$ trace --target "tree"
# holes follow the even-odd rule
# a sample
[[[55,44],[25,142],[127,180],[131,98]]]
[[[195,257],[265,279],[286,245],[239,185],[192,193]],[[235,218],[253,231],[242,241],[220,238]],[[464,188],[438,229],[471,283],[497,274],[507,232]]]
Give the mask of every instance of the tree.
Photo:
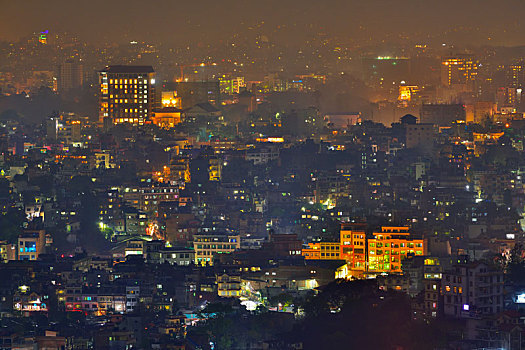
[[[5,214],[0,215],[0,240],[4,240],[10,243],[16,243],[19,235],[23,229],[23,224],[26,218],[23,210],[19,208],[10,207]]]

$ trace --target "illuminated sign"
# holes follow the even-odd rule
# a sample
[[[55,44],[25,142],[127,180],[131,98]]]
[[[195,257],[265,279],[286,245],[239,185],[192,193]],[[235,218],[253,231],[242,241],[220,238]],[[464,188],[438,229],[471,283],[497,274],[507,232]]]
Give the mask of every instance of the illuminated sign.
[[[259,142],[265,142],[278,143],[282,143],[284,142],[284,138],[280,137],[270,137],[266,138],[257,138],[256,141]]]
[[[49,32],[47,29],[46,31],[40,32],[39,39],[38,39],[41,44],[47,44],[47,35]]]

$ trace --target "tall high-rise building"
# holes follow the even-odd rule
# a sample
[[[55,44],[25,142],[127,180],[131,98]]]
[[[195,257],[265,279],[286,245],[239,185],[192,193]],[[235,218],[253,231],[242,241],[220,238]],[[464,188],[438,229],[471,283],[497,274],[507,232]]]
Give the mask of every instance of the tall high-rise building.
[[[67,60],[59,66],[58,83],[58,91],[62,93],[69,90],[82,87],[83,83],[83,66],[80,62],[72,60]]]
[[[522,88],[525,84],[525,63],[521,62],[523,63],[518,63],[512,64],[507,67],[506,72],[505,80],[506,87],[515,88]]]
[[[443,58],[441,64],[441,81],[443,86],[451,87],[462,86],[468,90],[473,90],[476,77],[478,73],[478,68],[479,62],[475,59],[473,55],[467,54],[459,55]]]
[[[153,109],[155,105],[155,72],[151,66],[109,66],[99,72],[100,97],[99,110],[99,118],[101,122],[107,117],[115,124],[126,123],[130,123],[134,125],[143,125],[152,115]]]

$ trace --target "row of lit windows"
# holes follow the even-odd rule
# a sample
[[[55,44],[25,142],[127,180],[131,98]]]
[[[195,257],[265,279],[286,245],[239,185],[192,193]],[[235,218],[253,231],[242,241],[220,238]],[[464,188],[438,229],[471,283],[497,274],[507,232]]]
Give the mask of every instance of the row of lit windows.
[[[111,90],[112,92],[128,94],[128,90],[130,95],[132,93],[138,94],[136,93],[147,94],[148,92],[147,88],[144,88],[143,92],[141,87],[141,90],[137,90],[137,87],[135,87],[129,86],[129,91],[127,86],[118,88],[118,86],[115,86],[114,89]],[[106,89],[105,93],[107,94],[108,92]],[[117,90],[121,90],[122,91],[117,91]]]
[[[139,121],[142,122],[142,118],[118,118],[120,119],[116,119],[115,122],[120,123],[128,122],[135,123],[139,123]]]
[[[338,257],[339,255],[339,253],[321,253],[321,256],[323,257],[327,256],[325,257]]]
[[[338,250],[339,248],[340,247],[335,245],[329,246],[321,245],[321,250]]]
[[[390,270],[390,269],[394,270],[398,270],[400,266],[396,265],[391,265],[386,263],[384,264],[372,264],[372,262],[369,266],[369,269],[372,270]]]
[[[230,251],[198,251],[196,252],[198,256],[203,256],[201,255],[207,256],[205,255],[209,256],[213,255],[217,253],[221,254],[222,253],[230,253]]]
[[[136,103],[142,103],[142,100],[138,101],[140,100],[134,99],[134,101],[133,101],[126,99],[119,99],[112,101],[112,102],[116,104],[121,103],[128,103],[129,100],[129,103],[133,103],[138,104]],[[144,99],[143,102],[145,104],[147,103],[147,99]]]
[[[147,95],[143,94],[140,94],[140,98],[136,91],[135,90],[135,94],[133,96],[134,99],[147,99]],[[119,99],[119,95],[116,95],[110,94],[110,99],[116,98],[114,99]],[[131,96],[125,96],[123,97],[127,97],[131,98]],[[120,97],[122,97],[121,95]]]
[[[110,84],[128,84],[128,79],[110,79]],[[129,83],[132,84],[140,84],[142,83],[147,84],[147,80],[146,79],[139,81],[136,79],[129,79]]]
[[[197,245],[197,249],[234,249],[237,247],[234,245],[226,245],[228,244],[223,245],[219,244],[220,245],[213,245],[206,244],[202,245]]]
[[[397,244],[385,242],[384,247],[389,248],[387,247],[396,248],[401,248],[405,247],[414,248],[414,246],[418,248],[419,248],[423,247],[423,243],[419,242],[414,244],[415,243],[409,242],[411,243],[401,243]],[[384,243],[378,242],[369,242],[369,247],[375,247],[379,248],[383,247],[383,244]]]
[[[421,250],[415,250],[417,251],[412,250],[404,251],[406,250],[396,251],[392,250],[391,252],[388,250],[382,251],[384,250],[377,250],[377,255],[383,255],[383,254],[387,255],[391,254],[392,255],[406,255],[407,253],[410,254],[422,255],[423,254]],[[372,255],[376,255],[376,251],[374,250],[369,250],[369,254]]]
[[[215,237],[201,237],[195,236],[194,239],[195,242],[212,242],[214,241],[219,242],[219,240],[224,240],[224,242],[230,242],[235,243],[237,242],[237,238],[231,238],[219,237],[221,238]]]

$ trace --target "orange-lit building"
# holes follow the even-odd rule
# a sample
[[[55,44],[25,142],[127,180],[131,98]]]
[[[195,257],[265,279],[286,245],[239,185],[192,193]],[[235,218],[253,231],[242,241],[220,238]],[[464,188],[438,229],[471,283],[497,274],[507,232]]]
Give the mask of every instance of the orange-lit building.
[[[401,261],[406,258],[408,254],[413,254],[416,256],[422,256],[426,254],[426,245],[423,239],[415,239],[410,236],[409,227],[382,227],[380,232],[373,232],[374,238],[368,239],[368,271],[371,273],[401,273]]]
[[[411,102],[413,102],[417,96],[419,92],[419,86],[415,85],[400,85],[399,88],[398,101]]]
[[[373,233],[373,238],[366,238],[366,223],[342,223],[340,234],[340,242],[317,242],[309,243],[307,248],[302,250],[303,257],[308,260],[345,260],[347,264],[346,277],[363,278],[365,274],[388,273],[401,273],[401,261],[409,255],[422,256],[426,254],[426,245],[424,240],[411,237],[409,227],[382,227],[380,231]]]
[[[347,261],[349,266],[349,270],[353,276],[360,277],[366,270],[367,255],[366,254],[366,224],[362,223],[344,223],[341,225],[340,238],[341,258]]]
[[[181,116],[182,110],[175,107],[165,107],[163,108],[154,110],[152,116],[152,123],[160,127],[165,128],[172,128],[181,122]]]
[[[181,97],[177,96],[177,91],[163,91],[161,94],[161,101],[162,107],[172,107],[180,109],[182,106]]]
[[[307,248],[302,250],[302,254],[306,259],[313,260],[341,260],[340,247],[340,242],[317,242],[315,243],[309,243]]]

